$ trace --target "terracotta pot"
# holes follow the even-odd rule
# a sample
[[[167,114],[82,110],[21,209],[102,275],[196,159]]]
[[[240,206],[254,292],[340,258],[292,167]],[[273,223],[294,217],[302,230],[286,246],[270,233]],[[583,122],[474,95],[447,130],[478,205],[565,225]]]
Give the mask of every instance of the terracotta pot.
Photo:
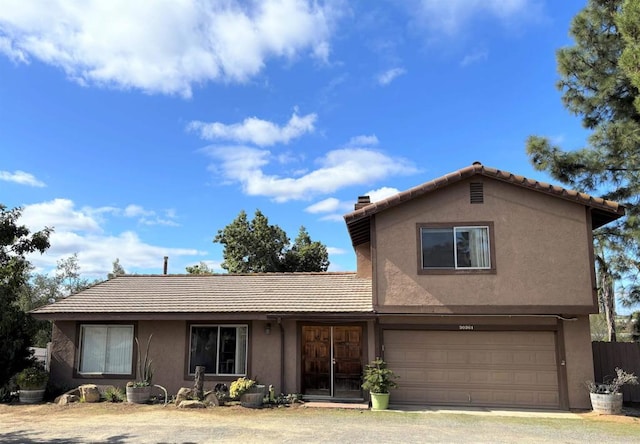
[[[151,386],[144,386],[142,387],[126,387],[126,392],[127,402],[139,404],[143,404],[148,402],[151,396]]]
[[[371,397],[372,406],[372,410],[383,410],[388,409],[390,393],[370,393]]]
[[[44,397],[45,389],[41,389],[31,390],[19,389],[19,399],[21,403],[33,404],[42,402]]]
[[[593,411],[597,413],[612,415],[622,414],[623,394],[621,393],[604,394],[590,393],[590,395]]]

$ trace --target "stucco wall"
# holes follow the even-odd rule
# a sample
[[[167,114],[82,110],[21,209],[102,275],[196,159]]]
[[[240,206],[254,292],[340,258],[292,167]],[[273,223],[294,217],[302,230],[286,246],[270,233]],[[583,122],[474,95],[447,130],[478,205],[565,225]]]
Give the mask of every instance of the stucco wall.
[[[547,312],[554,313],[554,306],[581,306],[594,309],[590,257],[590,235],[584,206],[490,179],[484,178],[484,189],[484,204],[469,204],[469,181],[461,182],[376,215],[375,254],[377,273],[375,278],[379,305],[441,307],[454,306],[530,306],[549,307]],[[495,274],[468,274],[418,275],[418,238],[416,225],[420,223],[455,223],[487,221],[494,223]]]
[[[188,344],[188,325],[186,321],[141,321],[137,323],[136,334],[140,341],[142,349],[146,347],[147,338],[153,333],[150,349],[150,357],[153,361],[154,374],[153,382],[165,387],[170,395],[176,393],[180,387],[193,387],[193,376],[187,375]],[[84,383],[107,384],[124,387],[127,381],[136,378],[95,378],[74,377],[74,369],[77,356],[76,343],[77,323],[72,321],[58,321],[54,323],[51,357],[51,373],[52,381],[61,388],[72,388]],[[280,389],[280,338],[277,324],[271,323],[270,335],[265,332],[265,321],[238,321],[249,324],[249,336],[248,377],[255,378],[266,385],[273,384],[278,392]],[[217,382],[229,384],[235,377],[221,377],[207,376],[205,380],[205,389],[212,389]],[[216,321],[204,322],[198,320],[198,324],[216,323]]]
[[[593,355],[592,351],[590,333],[590,325],[588,315],[583,316],[579,316],[577,320],[564,322],[564,339],[566,362],[567,383],[570,408],[579,409],[590,409],[591,405],[588,391],[585,385],[585,381],[593,381],[594,377]]]

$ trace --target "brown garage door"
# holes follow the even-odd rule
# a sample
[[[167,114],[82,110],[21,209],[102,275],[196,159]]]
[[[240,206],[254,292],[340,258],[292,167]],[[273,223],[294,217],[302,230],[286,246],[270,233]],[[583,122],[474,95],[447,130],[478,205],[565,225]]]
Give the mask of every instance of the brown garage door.
[[[399,375],[398,388],[392,392],[392,403],[427,404],[559,408],[559,398],[555,337],[554,332],[536,332],[438,331],[385,330],[383,334],[385,359],[391,369]]]

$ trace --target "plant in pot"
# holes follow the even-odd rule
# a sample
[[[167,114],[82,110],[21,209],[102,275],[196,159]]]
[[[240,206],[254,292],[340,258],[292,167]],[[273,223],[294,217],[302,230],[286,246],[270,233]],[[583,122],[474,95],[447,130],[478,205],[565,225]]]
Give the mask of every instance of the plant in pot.
[[[598,413],[607,414],[620,414],[622,411],[623,395],[620,391],[623,385],[628,384],[633,385],[638,384],[638,377],[632,373],[628,373],[619,368],[615,368],[616,376],[608,382],[600,383],[596,383],[592,381],[588,381],[586,385],[589,390],[593,411]]]
[[[372,410],[383,410],[388,408],[389,402],[390,390],[397,387],[397,383],[393,380],[398,378],[392,370],[388,369],[385,361],[380,358],[379,357],[367,364],[364,372],[362,388],[370,392],[372,405]]]
[[[138,351],[137,362],[137,368],[138,380],[134,381],[129,381],[126,386],[126,393],[127,401],[133,403],[139,403],[139,404],[148,402],[151,396],[152,381],[153,375],[152,360],[149,359],[149,349],[151,341],[153,335],[150,335],[148,339],[143,359],[141,356],[140,350],[140,346],[137,336],[135,340]]]
[[[16,377],[16,382],[19,388],[19,396],[20,402],[27,403],[35,403],[42,402],[49,377],[48,373],[40,363],[34,363],[34,364],[22,370]]]
[[[232,399],[239,399],[243,407],[258,407],[262,405],[264,396],[264,386],[258,386],[255,380],[244,377],[241,377],[231,383],[229,394]]]

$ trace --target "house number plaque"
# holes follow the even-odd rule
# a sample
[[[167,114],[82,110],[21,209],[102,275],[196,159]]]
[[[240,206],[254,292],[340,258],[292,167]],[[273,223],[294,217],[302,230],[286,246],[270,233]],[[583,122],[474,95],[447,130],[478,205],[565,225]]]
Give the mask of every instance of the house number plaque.
[[[474,326],[472,325],[459,325],[459,330],[469,331],[474,330]]]

